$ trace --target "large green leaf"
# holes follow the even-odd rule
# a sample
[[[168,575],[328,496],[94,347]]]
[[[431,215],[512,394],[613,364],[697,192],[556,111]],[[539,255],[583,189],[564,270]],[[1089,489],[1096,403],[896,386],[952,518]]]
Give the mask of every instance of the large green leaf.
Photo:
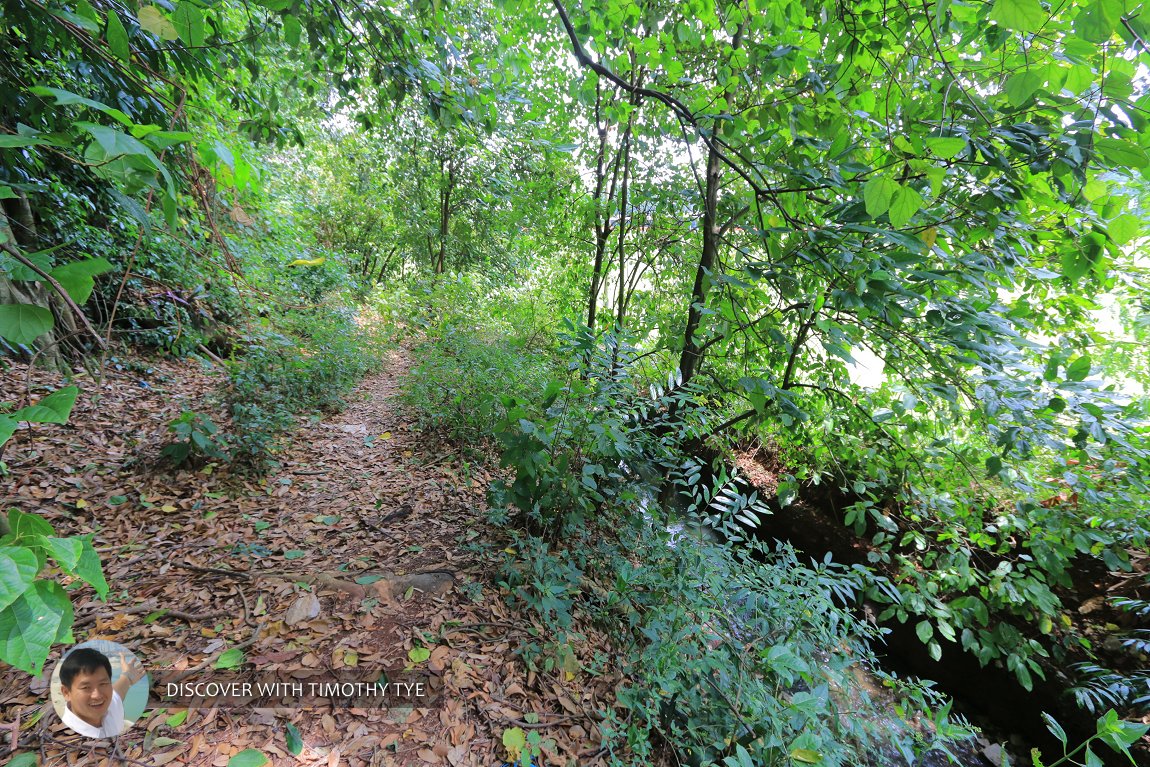
[[[178,33],[180,38],[187,46],[202,47],[206,42],[204,17],[200,9],[193,3],[186,0],[182,0],[173,12],[171,20]]]
[[[261,767],[269,762],[266,756],[262,751],[250,748],[241,751],[232,756],[227,763],[227,767]]]
[[[923,199],[918,191],[908,186],[899,186],[892,198],[890,204],[889,217],[892,227],[901,228],[906,225],[921,207]]]
[[[1150,165],[1150,159],[1144,149],[1134,142],[1115,138],[1104,137],[1095,140],[1095,148],[1107,163],[1116,166],[1142,169]]]
[[[877,218],[889,209],[892,197],[897,191],[899,187],[897,183],[891,179],[884,177],[876,177],[869,180],[865,185],[863,189],[864,200],[867,212],[872,218]]]
[[[0,414],[0,446],[7,442],[13,435],[18,427],[19,422],[8,415]]]
[[[37,338],[51,330],[55,324],[51,311],[43,307],[29,304],[1,304],[0,309],[0,336],[13,343],[26,345],[31,343]]]
[[[6,608],[0,611],[0,659],[21,670],[36,676],[40,675],[53,644],[69,636],[73,619],[73,611],[68,596],[61,586],[53,582],[40,580],[28,589]]]
[[[60,389],[48,395],[35,404],[8,414],[10,418],[19,421],[62,424],[66,423],[73,408],[79,392],[78,387],[71,385]]]
[[[83,547],[82,541],[76,538],[42,537],[42,541],[53,558],[63,570],[71,573],[79,562]]]
[[[58,106],[80,104],[101,111],[126,126],[133,126],[133,122],[124,112],[108,105],[66,90],[47,86],[32,86],[28,91],[36,95],[54,98]]]
[[[31,586],[39,570],[38,560],[32,552],[22,547],[0,546],[0,611],[11,604],[25,591]]]
[[[84,304],[90,296],[95,284],[93,277],[111,270],[113,265],[102,257],[96,257],[60,265],[49,273],[68,293],[78,305]]]
[[[100,559],[92,544],[90,535],[82,538],[82,548],[80,557],[73,573],[92,586],[101,599],[105,598],[109,590],[109,586],[102,571]]]
[[[1048,19],[1048,13],[1043,8],[1038,0],[996,0],[990,14],[990,19],[995,21],[1005,28],[1024,33],[1032,33],[1038,31]]]
[[[124,61],[129,61],[131,53],[126,29],[115,10],[109,9],[107,13],[107,22],[105,35],[109,48],[116,57]]]

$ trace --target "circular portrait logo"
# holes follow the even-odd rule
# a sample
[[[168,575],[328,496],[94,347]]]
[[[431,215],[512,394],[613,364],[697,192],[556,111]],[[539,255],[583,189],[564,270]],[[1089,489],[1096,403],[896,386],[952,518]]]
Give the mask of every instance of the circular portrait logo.
[[[54,708],[63,723],[76,733],[89,738],[113,738],[128,730],[142,714],[147,703],[150,681],[140,661],[132,651],[124,646],[110,640],[91,640],[72,647],[54,668],[51,683],[51,695]]]

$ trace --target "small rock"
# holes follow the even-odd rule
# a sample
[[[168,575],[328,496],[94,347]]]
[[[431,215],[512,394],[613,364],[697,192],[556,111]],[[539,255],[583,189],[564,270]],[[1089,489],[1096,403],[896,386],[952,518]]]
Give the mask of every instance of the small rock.
[[[308,592],[299,596],[288,609],[284,621],[285,625],[292,626],[304,621],[317,617],[320,611],[320,604],[318,598],[314,593]]]
[[[995,767],[1002,767],[1003,761],[1003,750],[1000,744],[991,744],[981,750],[982,755],[989,763]]]

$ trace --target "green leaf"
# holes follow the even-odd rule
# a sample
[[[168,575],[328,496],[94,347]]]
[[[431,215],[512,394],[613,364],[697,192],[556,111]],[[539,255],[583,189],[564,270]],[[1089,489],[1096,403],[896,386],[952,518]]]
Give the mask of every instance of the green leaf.
[[[303,749],[303,742],[299,729],[293,724],[289,722],[285,724],[285,736],[287,748],[290,753],[296,756],[300,755]]]
[[[431,652],[429,648],[416,646],[409,650],[408,657],[410,661],[414,664],[425,662],[430,658]]]
[[[177,5],[172,15],[172,23],[176,29],[180,39],[188,46],[195,47],[202,47],[206,43],[204,17],[202,13],[198,7],[188,0],[184,0]]]
[[[1119,246],[1124,245],[1140,235],[1142,231],[1142,222],[1138,217],[1131,214],[1121,214],[1108,223],[1108,232],[1113,242]]]
[[[1091,359],[1089,355],[1082,355],[1073,361],[1066,369],[1067,379],[1071,381],[1084,381],[1089,374],[1091,369]]]
[[[988,477],[993,477],[998,475],[1001,473],[1003,466],[1000,458],[996,456],[990,456],[985,461]]]
[[[36,540],[39,536],[52,536],[54,532],[52,525],[37,514],[26,513],[12,507],[8,514],[8,521],[10,533],[4,538],[5,541],[14,542],[24,541],[29,542]]]
[[[822,760],[822,756],[819,752],[809,749],[796,748],[792,750],[789,755],[794,761],[806,764],[819,764]]]
[[[1005,84],[1004,91],[1008,101],[1013,107],[1019,107],[1026,103],[1042,85],[1044,81],[1043,75],[1033,70],[1025,70],[1010,77]]]
[[[112,264],[102,257],[96,257],[63,264],[52,270],[50,274],[68,293],[71,298],[79,305],[83,305],[89,298],[95,284],[93,277],[109,271],[113,268]]]
[[[139,25],[144,29],[159,38],[171,41],[179,38],[179,34],[175,27],[159,8],[153,5],[141,7],[138,14]]]
[[[364,575],[356,578],[355,582],[360,585],[369,585],[383,579],[383,576],[379,575]]]
[[[36,767],[38,763],[37,756],[34,752],[24,752],[15,755],[7,763],[6,767]]]
[[[82,550],[82,541],[75,538],[41,537],[47,549],[62,569],[71,573],[78,564]]]
[[[300,42],[302,29],[299,20],[293,15],[289,14],[285,14],[282,18],[283,31],[284,41],[293,48],[298,46]]]
[[[57,105],[61,106],[79,104],[95,109],[108,115],[127,127],[134,125],[133,121],[122,111],[97,101],[87,98],[66,90],[43,86],[35,86],[28,89],[31,94],[42,96],[49,96],[54,98]],[[82,124],[76,123],[77,127]]]
[[[996,0],[989,17],[1005,28],[1026,34],[1038,31],[1048,19],[1048,14],[1042,7],[1038,0]]]
[[[177,727],[181,725],[186,721],[188,714],[188,709],[185,709],[170,716],[165,720],[165,724],[171,727]]]
[[[890,204],[889,217],[891,225],[897,228],[901,228],[907,224],[914,215],[922,206],[923,198],[916,190],[908,186],[899,186],[892,198]]]
[[[9,416],[4,414],[0,414],[0,446],[4,445],[13,435],[18,428],[19,422]]]
[[[266,755],[261,751],[249,748],[237,753],[228,760],[227,767],[261,767],[269,762]]]
[[[916,626],[916,633],[919,639],[924,643],[930,642],[934,634],[934,628],[932,624],[929,620],[921,620]]]
[[[219,669],[230,669],[240,667],[244,662],[245,658],[244,651],[239,648],[231,648],[220,655],[214,663],[214,668]]]
[[[965,139],[958,137],[937,137],[933,138],[926,138],[925,143],[931,153],[943,159],[952,159],[966,148],[967,144]]]
[[[35,555],[26,548],[20,547],[2,546],[0,550],[0,611],[11,604],[31,586],[39,570],[39,563]]]
[[[37,403],[8,414],[13,420],[37,423],[46,423],[63,424],[67,422],[73,408],[79,392],[79,388],[73,385],[59,389],[44,397]]]
[[[1052,734],[1066,747],[1068,740],[1067,735],[1064,730],[1052,716],[1042,711],[1042,717],[1046,724],[1048,731]]]
[[[1092,0],[1092,2],[1083,5],[1074,22],[1075,34],[1081,39],[1091,43],[1100,44],[1109,41],[1113,35],[1122,14],[1122,8],[1120,4],[1109,0]]]
[[[115,9],[109,9],[107,15],[107,21],[105,35],[109,48],[116,57],[126,62],[130,60],[131,52],[127,32]]]
[[[26,345],[30,344],[37,338],[51,330],[55,323],[51,311],[43,307],[27,304],[2,304],[0,308],[0,336],[13,343]]]
[[[892,197],[900,186],[891,179],[883,177],[874,177],[864,185],[863,194],[867,213],[873,218],[879,217],[889,209]]]
[[[306,556],[306,552],[302,550],[289,550],[284,552],[283,557],[287,560],[292,560],[302,558]]]
[[[91,535],[87,535],[82,538],[82,547],[79,560],[73,573],[93,587],[99,597],[104,600],[109,590],[109,586],[102,571],[102,565],[98,554],[92,544]]]
[[[51,143],[49,141],[36,135],[18,135],[0,134],[0,148],[17,148],[21,147],[42,145]]]
[[[1115,138],[1104,137],[1096,139],[1094,143],[1095,149],[1106,162],[1114,166],[1134,168],[1144,168],[1150,165],[1150,159],[1145,150],[1133,142]]]
[[[73,619],[72,607],[66,592],[56,583],[42,580],[37,582],[23,593],[10,605],[0,612],[0,659],[26,672],[38,677],[42,673],[44,664],[54,643],[69,635]]]
[[[523,730],[518,727],[514,727],[503,730],[501,741],[513,759],[517,759],[526,746],[526,736]]]

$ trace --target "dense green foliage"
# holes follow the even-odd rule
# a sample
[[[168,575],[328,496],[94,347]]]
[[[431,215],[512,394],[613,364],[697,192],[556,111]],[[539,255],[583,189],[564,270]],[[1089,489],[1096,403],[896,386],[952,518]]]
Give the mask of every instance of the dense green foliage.
[[[1092,642],[1070,611],[1087,587],[1079,572],[1140,569],[1150,533],[1150,317],[1144,182],[1150,163],[1146,77],[1150,23],[1140,2],[722,0],[718,2],[431,2],[379,3],[12,1],[0,18],[0,344],[5,352],[61,367],[129,343],[203,357],[228,370],[217,413],[185,413],[173,422],[168,457],[267,468],[300,413],[337,407],[342,392],[379,361],[383,335],[405,342],[414,362],[404,399],[424,426],[471,445],[497,445],[513,478],[492,488],[491,501],[525,552],[503,582],[512,595],[567,628],[587,577],[614,589],[606,604],[577,604],[598,621],[623,610],[636,691],[667,690],[672,703],[636,705],[640,718],[616,734],[638,756],[652,732],[694,759],[782,763],[797,748],[840,762],[865,734],[837,732],[829,692],[806,708],[785,692],[814,666],[816,643],[865,644],[838,596],[875,602],[879,619],[911,624],[932,657],[962,652],[1007,669],[1027,688],[1078,663],[1073,696],[1092,710],[1144,711],[1150,693],[1136,665],[1145,655],[1146,579],[1112,606],[1126,616],[1112,643]],[[722,459],[732,445],[770,443],[781,464],[776,509],[805,504],[828,485],[847,501],[829,520],[850,530],[866,557],[844,576],[833,566],[807,568],[754,542],[767,503],[734,479]],[[722,545],[664,551],[647,521],[677,512],[718,529]],[[725,625],[721,656],[697,647],[669,668],[659,638],[698,625]],[[588,542],[601,530],[621,529],[650,565],[639,575]],[[42,544],[22,538],[4,549],[19,568],[9,596],[47,587],[26,554]],[[747,695],[747,710],[722,707],[700,684],[714,672]],[[741,659],[729,639],[744,629],[789,654]],[[23,421],[67,418],[48,408],[0,414],[0,444]],[[25,657],[0,645],[5,660],[33,669],[63,628]],[[787,611],[794,594],[826,606],[819,621]],[[62,628],[71,608],[57,598],[50,607]],[[783,719],[771,733],[739,722]]]

